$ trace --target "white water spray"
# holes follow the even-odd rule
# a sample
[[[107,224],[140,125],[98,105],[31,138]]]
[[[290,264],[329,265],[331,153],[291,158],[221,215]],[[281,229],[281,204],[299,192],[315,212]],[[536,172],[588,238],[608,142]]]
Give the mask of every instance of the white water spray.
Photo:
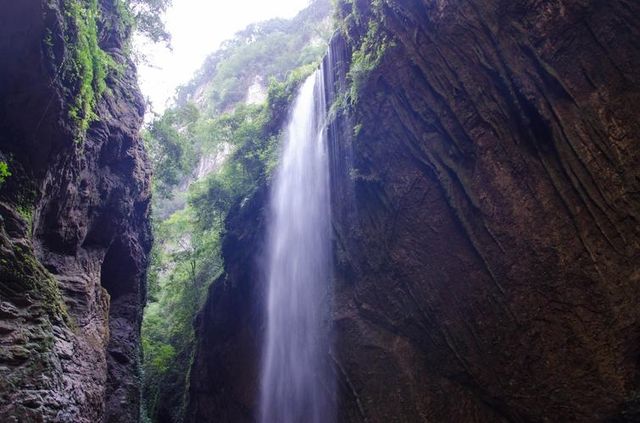
[[[280,165],[275,178],[271,201],[271,219],[268,235],[268,264],[267,329],[262,367],[260,422],[265,423],[330,423],[336,419],[333,397],[334,385],[328,360],[329,348],[328,328],[330,267],[330,212],[328,156],[325,123],[326,109],[323,73],[320,69],[304,83],[296,99],[288,128]]]

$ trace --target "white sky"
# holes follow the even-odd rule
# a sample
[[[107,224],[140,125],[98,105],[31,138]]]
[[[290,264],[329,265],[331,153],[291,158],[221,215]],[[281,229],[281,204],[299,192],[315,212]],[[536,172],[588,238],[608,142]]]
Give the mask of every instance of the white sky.
[[[139,80],[143,95],[151,100],[153,112],[160,113],[167,107],[167,103],[173,98],[176,87],[189,81],[193,75],[200,67],[207,56],[218,48],[221,42],[232,37],[234,33],[245,28],[248,24],[276,17],[292,17],[309,4],[309,0],[173,0],[173,5],[166,13],[166,26],[172,37],[172,52],[158,45],[144,44],[137,42],[138,48],[148,59],[150,65],[140,64],[138,68]]]

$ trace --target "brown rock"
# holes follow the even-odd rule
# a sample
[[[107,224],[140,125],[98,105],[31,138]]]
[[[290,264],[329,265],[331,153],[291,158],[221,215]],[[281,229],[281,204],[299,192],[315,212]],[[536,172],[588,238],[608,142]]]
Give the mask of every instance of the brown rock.
[[[148,219],[149,173],[146,156],[138,131],[142,122],[143,102],[136,86],[133,64],[127,62],[120,50],[124,34],[115,34],[109,25],[99,28],[103,46],[122,67],[122,72],[107,77],[108,90],[96,107],[97,118],[91,125],[84,139],[79,139],[67,109],[74,96],[72,82],[63,71],[65,61],[71,60],[70,30],[60,1],[23,0],[1,2],[0,10],[0,98],[0,160],[8,162],[12,175],[0,188],[0,392],[0,420],[4,422],[137,422],[139,417],[139,340],[141,312],[145,297],[144,280],[151,239]],[[117,20],[113,1],[100,1],[101,14],[105,22]]]
[[[356,0],[359,17],[346,25],[349,48],[358,49],[373,19],[392,43],[377,67],[362,80],[350,120],[339,121],[342,133],[351,133],[353,122],[363,126],[351,143],[344,136],[334,150],[351,161],[334,166],[334,217],[336,232],[336,272],[334,310],[335,347],[331,353],[340,387],[340,422],[585,422],[638,421],[638,360],[640,356],[640,224],[639,124],[640,80],[640,4],[628,0],[521,0],[515,1],[387,0],[376,6]],[[252,305],[260,306],[260,273],[245,267],[252,259],[228,250],[226,277],[215,286],[197,324],[200,341],[192,373],[190,421],[255,421],[260,336],[264,326]],[[233,228],[252,226],[257,216],[244,213]],[[249,235],[238,245],[250,254],[259,250]],[[353,9],[350,3],[341,2],[341,14]]]

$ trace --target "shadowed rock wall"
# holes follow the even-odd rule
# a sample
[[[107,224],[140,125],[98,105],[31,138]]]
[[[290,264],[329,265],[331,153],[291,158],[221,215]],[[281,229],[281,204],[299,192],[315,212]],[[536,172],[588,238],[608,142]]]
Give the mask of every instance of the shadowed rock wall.
[[[632,413],[640,354],[639,264],[640,238],[638,106],[640,98],[640,6],[627,1],[383,1],[378,11],[357,1],[362,20],[347,27],[355,49],[364,39],[368,18],[379,21],[394,45],[360,88],[353,118],[363,127],[353,142],[356,212],[338,223],[339,267],[336,289],[336,359],[344,389],[341,421],[391,422],[396,421],[606,421]]]
[[[128,33],[116,31],[119,20],[113,0],[100,1],[99,44],[118,64],[118,72],[111,72],[106,81],[108,87],[95,109],[97,116],[84,137],[78,137],[76,123],[69,116],[69,107],[78,89],[66,70],[73,57],[74,32],[61,1],[19,0],[0,2],[0,124],[0,160],[6,161],[12,174],[0,188],[0,420],[8,422],[137,422],[139,417],[139,343],[141,312],[145,297],[144,281],[151,238],[148,216],[150,175],[146,155],[138,131],[142,122],[143,102],[137,87],[134,68],[123,52]]]

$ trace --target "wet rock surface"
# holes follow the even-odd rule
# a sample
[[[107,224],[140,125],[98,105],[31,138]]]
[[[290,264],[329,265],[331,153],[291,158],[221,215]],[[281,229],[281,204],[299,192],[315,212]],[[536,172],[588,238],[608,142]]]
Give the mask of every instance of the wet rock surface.
[[[189,422],[223,421],[228,422],[252,422],[257,420],[258,380],[263,327],[264,288],[259,282],[262,278],[261,262],[263,255],[265,220],[264,208],[268,198],[267,189],[263,188],[244,204],[231,212],[226,224],[228,231],[224,238],[223,249],[226,273],[211,285],[206,303],[194,322],[198,339],[190,377],[189,396],[185,420]]]
[[[99,29],[103,47],[121,66],[122,72],[106,77],[108,89],[96,106],[97,119],[91,124],[85,138],[79,139],[65,107],[73,91],[61,76],[62,62],[71,56],[61,2],[27,1],[0,3],[0,69],[0,159],[7,162],[12,174],[0,188],[0,400],[0,420],[8,422],[137,422],[139,414],[139,335],[142,306],[145,298],[144,280],[151,237],[148,216],[150,176],[146,156],[138,131],[142,122],[143,104],[136,83],[133,66],[122,53],[124,34],[115,33],[106,26]],[[116,22],[115,3],[106,0],[99,3],[104,22]]]
[[[512,2],[387,2],[382,8],[384,28],[396,44],[362,86],[353,117],[363,128],[353,142],[356,208],[339,226],[338,277],[335,299],[336,360],[343,386],[341,421],[601,421],[638,419],[631,415],[638,379],[639,337],[638,289],[640,241],[638,182],[638,100],[640,96],[640,48],[634,40],[640,31],[639,7],[631,2],[524,1]],[[351,29],[355,40],[365,31],[356,26]]]
[[[334,157],[349,157],[333,164],[336,272],[333,321],[336,345],[330,353],[340,388],[340,422],[462,421],[466,422],[637,421],[640,347],[640,215],[639,132],[640,76],[640,5],[631,1],[520,0],[508,1],[389,0],[372,9],[365,1],[355,1],[360,18],[347,26],[347,48],[357,49],[369,31],[368,19],[373,19],[392,43],[379,64],[360,86],[350,120],[338,122],[337,129],[349,135],[357,125],[357,136],[334,147]],[[225,254],[228,275],[215,286],[196,325],[200,342],[191,375],[190,421],[256,421],[260,335],[265,328],[260,316],[261,278],[254,265],[260,238],[251,232],[264,209],[240,213],[231,239],[243,239]],[[342,15],[353,6],[342,1]]]

